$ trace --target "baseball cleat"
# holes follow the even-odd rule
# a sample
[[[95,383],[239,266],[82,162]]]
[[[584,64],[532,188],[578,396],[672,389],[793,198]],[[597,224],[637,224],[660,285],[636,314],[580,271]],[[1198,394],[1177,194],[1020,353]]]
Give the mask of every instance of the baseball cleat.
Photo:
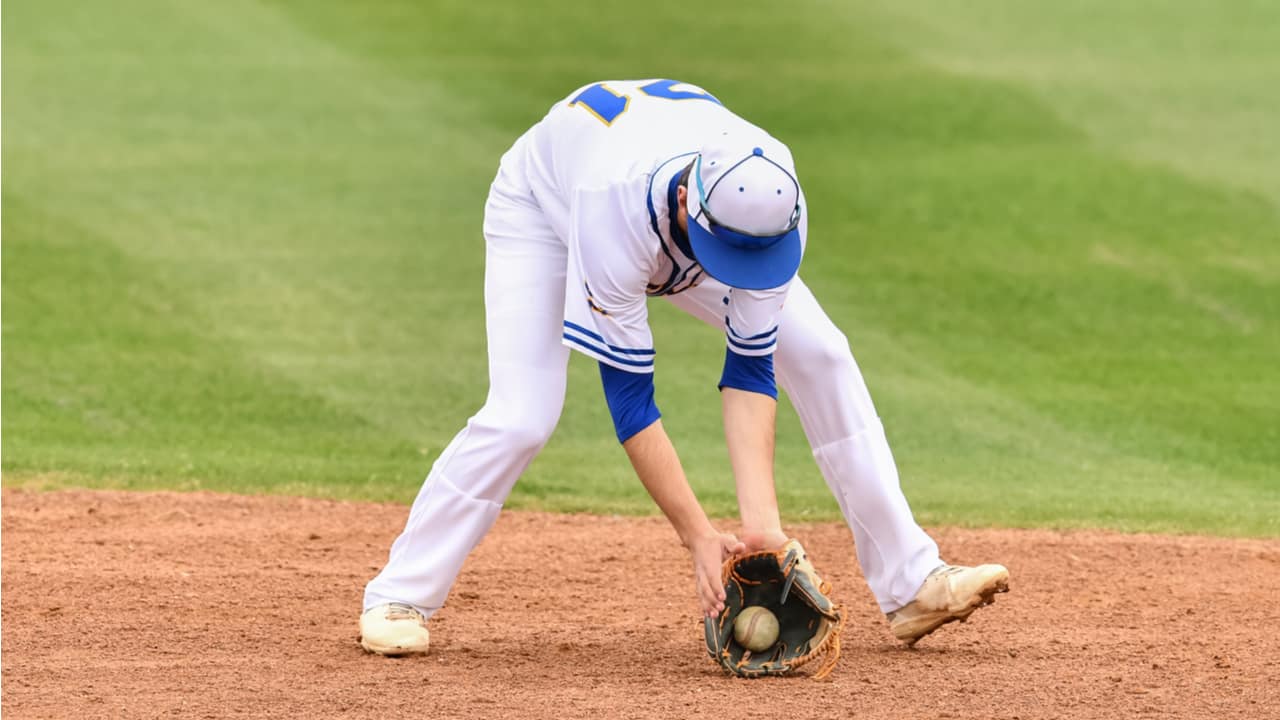
[[[944,564],[932,571],[916,595],[914,600],[902,608],[887,615],[894,636],[911,647],[919,640],[947,623],[966,620],[977,608],[994,603],[994,594],[1008,591],[1009,571],[1001,565],[989,564],[975,567],[953,566]]]
[[[366,651],[386,656],[396,656],[427,653],[429,645],[429,635],[425,617],[410,605],[402,603],[390,603],[374,607],[363,613],[360,619],[361,645]]]

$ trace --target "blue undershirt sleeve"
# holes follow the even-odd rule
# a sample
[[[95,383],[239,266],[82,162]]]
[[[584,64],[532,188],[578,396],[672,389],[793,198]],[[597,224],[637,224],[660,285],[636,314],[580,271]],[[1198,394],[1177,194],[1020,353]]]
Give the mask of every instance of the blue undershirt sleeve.
[[[653,373],[632,373],[617,369],[602,362],[599,366],[605,395],[612,417],[619,442],[624,443],[633,436],[651,425],[661,417],[654,399],[654,391]]]
[[[726,387],[759,393],[777,399],[777,393],[772,354],[753,356],[740,355],[727,347],[723,371],[719,386],[722,391]]]

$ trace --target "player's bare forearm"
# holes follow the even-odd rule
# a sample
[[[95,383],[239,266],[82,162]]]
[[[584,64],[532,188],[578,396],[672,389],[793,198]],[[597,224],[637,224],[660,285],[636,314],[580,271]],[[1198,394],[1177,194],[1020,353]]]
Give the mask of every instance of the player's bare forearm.
[[[773,473],[775,438],[776,400],[766,395],[725,386],[722,390],[722,403],[726,441],[735,478],[740,515],[743,526],[743,540],[754,549],[779,545],[787,539],[781,528]]]
[[[692,540],[715,532],[689,485],[678,456],[659,419],[628,439],[623,445],[639,478],[650,495],[669,520],[684,544],[688,547]]]
[[[713,528],[690,487],[672,443],[659,420],[627,439],[623,445],[642,483],[671,523],[692,557],[695,571],[695,588],[704,616],[715,616],[724,609],[725,594],[720,576],[720,564],[730,555],[743,551],[745,547],[732,535],[720,533]]]

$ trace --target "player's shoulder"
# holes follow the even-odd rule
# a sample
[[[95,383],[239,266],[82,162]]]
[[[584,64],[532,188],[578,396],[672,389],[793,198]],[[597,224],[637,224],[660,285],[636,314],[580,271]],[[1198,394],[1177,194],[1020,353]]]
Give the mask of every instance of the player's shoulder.
[[[581,105],[597,111],[605,111],[601,119],[608,124],[639,106],[672,108],[679,107],[690,107],[689,103],[678,102],[674,104],[668,101],[704,100],[724,110],[724,105],[713,93],[700,85],[679,80],[660,78],[614,79],[594,81],[576,88],[563,98],[561,104],[570,106]],[[693,103],[694,107],[704,103]]]
[[[639,220],[648,225],[648,199],[653,175],[652,168],[640,162],[600,183],[579,186],[575,191],[575,204],[601,209],[608,209],[610,215],[617,219],[618,223],[634,228]]]
[[[593,288],[624,287],[641,294],[656,262],[658,240],[651,234],[649,214],[643,193],[648,186],[647,176],[637,175],[622,178],[603,184],[576,188],[572,205],[572,223],[569,235],[569,252]]]
[[[675,93],[710,95],[708,91],[700,86],[676,80],[660,78],[635,78],[631,79],[599,79],[585,83],[575,89],[565,97],[570,100],[595,87],[618,94],[632,93],[638,96],[661,97]]]

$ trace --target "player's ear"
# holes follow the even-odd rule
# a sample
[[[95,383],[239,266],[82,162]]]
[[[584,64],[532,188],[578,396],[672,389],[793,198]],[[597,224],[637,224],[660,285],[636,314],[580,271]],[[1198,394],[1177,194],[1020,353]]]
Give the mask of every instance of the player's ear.
[[[677,186],[677,197],[679,208],[687,211],[687,203],[688,193],[687,188],[683,185]]]

